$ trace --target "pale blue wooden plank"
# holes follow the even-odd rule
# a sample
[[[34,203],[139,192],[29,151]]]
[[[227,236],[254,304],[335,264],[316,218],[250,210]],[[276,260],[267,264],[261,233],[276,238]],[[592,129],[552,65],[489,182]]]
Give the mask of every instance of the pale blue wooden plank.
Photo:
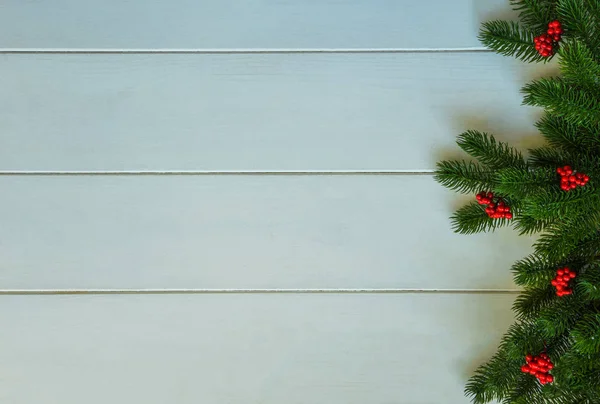
[[[495,234],[468,236],[451,233],[448,217],[456,205],[455,195],[436,184],[430,176],[279,176],[156,176],[0,177],[0,223],[1,289],[312,289],[334,288],[477,289],[513,288],[510,265],[530,252],[531,238],[521,237],[508,228]]]
[[[207,49],[216,48],[239,49],[266,48],[446,48],[480,47],[476,37],[480,21],[508,8],[506,0],[456,0],[452,1],[374,0],[265,0],[257,1],[235,0],[132,0],[128,1],[110,0],[39,0],[35,1],[7,0],[0,7],[0,48],[184,48]]]
[[[10,404],[104,404],[108,402],[159,404],[227,403],[232,404],[432,404],[463,404],[469,401],[463,396],[464,383],[475,367],[494,352],[501,336],[512,320],[510,309],[514,296],[501,295],[227,295],[162,296],[149,295],[103,296],[0,296],[2,383],[2,398]]]
[[[133,170],[275,171],[288,170],[405,170],[412,171],[431,170],[440,156],[455,149],[454,141],[457,134],[467,129],[490,130],[504,140],[522,140],[525,134],[535,133],[533,108],[521,106],[520,87],[538,68],[496,55],[481,53],[437,53],[433,54],[295,54],[211,55],[5,55],[0,61],[0,170],[98,171]]]

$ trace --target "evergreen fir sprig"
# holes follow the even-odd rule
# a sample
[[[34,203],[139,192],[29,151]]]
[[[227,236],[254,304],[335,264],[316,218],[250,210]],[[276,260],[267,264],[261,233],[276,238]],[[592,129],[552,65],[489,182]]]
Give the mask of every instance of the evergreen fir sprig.
[[[513,168],[507,168],[498,171],[498,183],[494,189],[501,194],[509,196],[521,200],[544,191],[549,188],[555,186],[557,182],[557,176],[554,167],[550,168],[533,170],[517,166]]]
[[[579,41],[570,40],[561,47],[561,55],[559,63],[563,77],[567,80],[587,88],[592,91],[600,91],[600,65],[598,61],[594,59],[594,55],[586,45]]]
[[[506,143],[496,141],[493,135],[473,130],[469,130],[458,136],[457,141],[458,146],[471,156],[477,159],[477,161],[488,168],[497,170],[508,167],[519,167],[526,168],[526,163],[521,153],[517,150]]]
[[[536,50],[533,44],[534,37],[538,34],[530,29],[519,25],[518,23],[510,21],[503,21],[497,20],[485,22],[480,33],[479,38],[483,45],[491,49],[500,54],[507,56],[513,56],[520,59],[525,62],[534,62],[547,61],[548,59],[541,56]]]
[[[600,402],[600,357],[597,355],[583,354],[574,349],[572,349],[560,357],[553,372],[559,383],[555,388],[560,397],[569,398],[576,398],[579,400],[572,403],[591,404],[596,404]]]
[[[554,168],[566,165],[572,160],[570,154],[566,153],[560,149],[548,147],[538,147],[529,151],[529,162],[532,167],[537,167]]]
[[[570,219],[572,222],[574,218],[588,214],[594,214],[594,208],[596,203],[600,203],[600,197],[595,189],[590,186],[584,187],[567,192],[562,191],[558,186],[555,185],[539,191],[534,195],[524,200],[523,207],[523,214],[527,215],[539,220],[550,219]],[[596,216],[581,217],[581,221],[590,219],[595,222]]]
[[[530,235],[539,233],[550,226],[555,224],[555,218],[550,218],[541,220],[533,218],[530,216],[526,216],[521,214],[515,218],[515,224],[514,228],[519,232],[519,235]]]
[[[547,165],[553,161],[557,167],[567,160],[571,161],[576,158],[581,154],[593,154],[597,156],[600,151],[600,125],[593,126],[577,125],[573,124],[562,117],[551,113],[546,113],[535,125],[551,147],[532,150],[535,165]],[[552,150],[556,150],[558,154],[553,154]]]
[[[535,288],[531,287],[523,291],[515,300],[513,304],[513,310],[517,318],[523,320],[535,320],[545,310],[553,307],[556,302],[556,293],[548,282],[546,285]]]
[[[563,117],[570,122],[576,125],[598,125],[600,122],[600,99],[598,93],[576,86],[571,83],[559,78],[543,78],[526,85],[523,89],[525,95],[524,100],[525,105],[542,107],[554,114]]]
[[[527,257],[515,263],[511,269],[515,283],[520,286],[539,287],[550,285],[551,280],[554,278],[557,268],[564,266],[564,261],[550,261],[546,258],[535,254],[532,254]]]
[[[477,404],[495,401],[507,404],[600,404],[600,0],[511,0],[511,5],[519,14],[520,22],[493,21],[483,24],[480,40],[493,51],[529,62],[551,60],[541,56],[534,45],[534,37],[552,47],[539,50],[546,56],[558,54],[562,77],[536,80],[523,88],[524,104],[544,108],[545,115],[536,125],[548,145],[530,150],[526,161],[519,151],[483,132],[469,131],[459,136],[458,145],[478,162],[445,161],[439,164],[435,178],[446,187],[466,193],[491,192],[495,195],[491,202],[504,201],[514,215],[510,220],[490,218],[482,205],[473,202],[456,211],[452,218],[453,230],[467,234],[491,230],[510,224],[522,234],[539,234],[532,255],[518,262],[512,267],[515,283],[524,289],[512,305],[517,319],[503,337],[497,352],[490,361],[478,368],[466,387],[465,393]],[[546,352],[554,364],[552,381],[520,371],[527,354],[536,355]],[[564,295],[561,288],[552,285],[558,269],[566,266],[577,274],[568,282],[570,294]],[[566,178],[575,180],[576,188],[570,190],[560,183]],[[477,200],[490,205],[489,215],[494,216],[490,201],[479,196]],[[564,173],[566,165],[572,167],[574,176]],[[564,34],[555,30],[564,28]]]
[[[578,275],[576,290],[578,295],[585,301],[600,301],[600,266],[596,263],[592,263],[587,266],[584,273]]]
[[[593,54],[596,60],[600,60],[600,3],[596,0],[560,0],[557,4],[557,11],[561,20],[569,37],[583,42]]]
[[[484,168],[474,162],[460,161],[442,161],[437,164],[437,169],[434,175],[434,179],[444,186],[452,190],[463,193],[474,193],[493,188],[497,182],[496,177],[496,173],[492,170]]]
[[[556,6],[557,0],[511,0],[510,3],[513,9],[519,13],[519,20],[533,30],[541,32],[545,31],[549,22],[555,19],[557,15]]]
[[[567,333],[571,329],[581,316],[583,304],[577,297],[571,295],[560,298],[555,297],[549,304],[542,308],[537,314],[537,321],[546,339],[557,337]]]
[[[470,234],[490,231],[509,224],[509,221],[505,219],[491,219],[485,212],[485,208],[474,201],[458,209],[451,218],[452,227],[453,231],[463,234]]]
[[[574,349],[583,354],[596,355],[600,354],[600,313],[590,313],[581,318],[574,327],[571,333],[574,341],[573,345]],[[600,356],[598,356],[597,360],[600,360]]]
[[[550,226],[548,231],[542,234],[534,244],[534,250],[537,255],[545,255],[549,259],[558,261],[568,259],[579,248],[579,245],[585,241],[587,234],[580,232],[579,228],[576,223],[572,223],[561,225],[554,224]]]

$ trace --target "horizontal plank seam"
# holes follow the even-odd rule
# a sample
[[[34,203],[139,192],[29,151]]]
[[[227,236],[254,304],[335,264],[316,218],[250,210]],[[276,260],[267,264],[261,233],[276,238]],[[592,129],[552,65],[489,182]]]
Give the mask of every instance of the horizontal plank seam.
[[[160,171],[156,170],[124,171],[0,171],[0,176],[165,176],[268,176],[343,176],[386,175],[432,175],[435,171],[431,169],[414,171],[410,170],[315,170],[263,171],[219,171],[185,170],[181,171],[173,170]]]
[[[267,48],[263,49],[259,48],[237,49],[233,48],[229,49],[168,49],[149,49],[142,48],[120,49],[84,48],[0,48],[0,53],[7,54],[279,54],[334,53],[348,53],[352,54],[363,53],[459,53],[492,52],[488,49],[483,47],[467,47],[465,48],[296,48],[275,48],[271,49]]]
[[[516,289],[84,289],[80,290],[74,289],[30,289],[16,290],[6,289],[0,291],[0,295],[106,295],[110,294],[117,295],[142,294],[156,295],[187,294],[515,294],[520,292]]]

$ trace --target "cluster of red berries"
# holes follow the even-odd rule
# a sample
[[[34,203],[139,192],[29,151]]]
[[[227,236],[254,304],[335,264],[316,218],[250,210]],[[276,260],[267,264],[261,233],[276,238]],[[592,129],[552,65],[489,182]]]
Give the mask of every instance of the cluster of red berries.
[[[539,54],[544,57],[548,57],[554,54],[554,45],[561,40],[563,31],[560,21],[556,20],[549,23],[548,26],[547,32],[538,36],[534,38],[535,47]]]
[[[502,199],[498,199],[497,203],[494,202],[494,196],[492,192],[481,192],[475,196],[480,205],[487,205],[485,211],[490,218],[497,219],[512,219],[513,216],[511,212],[510,207],[506,205]]]
[[[555,278],[550,282],[556,289],[556,294],[561,297],[563,296],[572,294],[573,290],[569,287],[568,282],[576,277],[576,272],[572,271],[567,267],[557,269],[557,274]]]
[[[521,367],[521,371],[524,373],[528,373],[535,376],[540,382],[542,384],[552,383],[554,381],[554,377],[548,373],[554,366],[549,357],[546,353],[542,353],[534,358],[531,354],[526,356],[526,360],[527,364]]]
[[[558,167],[556,170],[561,177],[561,188],[565,191],[569,191],[576,188],[578,186],[585,186],[589,180],[589,176],[583,173],[575,173],[570,166],[567,165],[563,167]]]

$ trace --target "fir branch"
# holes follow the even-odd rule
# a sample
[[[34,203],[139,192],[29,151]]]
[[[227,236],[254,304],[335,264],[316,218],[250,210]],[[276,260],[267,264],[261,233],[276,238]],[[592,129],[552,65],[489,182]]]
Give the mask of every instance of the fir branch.
[[[538,381],[533,376],[522,374],[517,381],[511,390],[506,396],[502,402],[504,404],[540,404],[544,402],[541,401],[542,387]]]
[[[580,41],[570,40],[561,46],[559,64],[560,64],[562,76],[566,79],[584,86],[593,91],[600,91],[600,64],[594,59],[594,55],[586,45]]]
[[[491,219],[485,212],[485,208],[476,202],[473,202],[458,209],[451,218],[453,231],[463,234],[471,234],[481,232],[487,232],[508,224],[510,222],[505,219]]]
[[[597,154],[600,150],[600,127],[594,126],[575,125],[568,121],[564,118],[547,112],[541,120],[536,123],[536,126],[551,146],[560,150],[552,158],[561,156],[557,159],[563,161],[571,156],[581,153],[592,153]],[[534,159],[539,160],[540,163],[550,162],[550,158],[544,154],[550,148],[546,148],[540,152],[540,156],[535,155]]]
[[[507,56],[513,56],[525,62],[535,62],[546,61],[550,58],[544,58],[539,54],[535,48],[533,40],[537,34],[528,28],[520,26],[517,22],[496,20],[483,23],[479,38],[483,45],[497,53]]]
[[[600,197],[592,186],[581,187],[567,192],[560,190],[558,185],[553,188],[541,190],[525,200],[522,205],[522,214],[527,215],[539,220],[550,219],[573,219],[577,217],[581,217],[581,221],[590,221],[594,223],[598,217],[594,212],[595,208],[600,201]]]
[[[523,199],[546,189],[551,186],[556,184],[557,180],[557,175],[554,168],[544,168],[533,170],[518,167],[502,169],[498,173],[498,183],[495,189],[499,193],[519,199]]]
[[[580,218],[572,220],[564,220],[560,223],[553,224],[548,228],[547,232],[541,235],[534,245],[534,249],[537,254],[548,257],[549,260],[558,261],[565,259],[570,256],[576,256],[584,259],[592,252],[598,250],[598,228],[600,222],[596,221],[598,215],[597,213],[587,220]]]
[[[508,357],[505,352],[499,351],[492,359],[477,369],[466,385],[465,390],[466,396],[471,398],[472,402],[476,404],[482,404],[487,403],[493,400],[499,400],[503,398],[522,375],[519,369],[522,359],[512,359]]]
[[[514,220],[514,227],[519,233],[519,235],[529,235],[541,232],[550,226],[555,223],[555,219],[544,219],[542,220],[533,218],[533,217],[525,215],[521,213]]]
[[[548,283],[542,287],[530,288],[524,291],[518,296],[513,304],[513,311],[515,312],[517,319],[524,319],[531,320],[536,318],[542,311],[552,307],[556,302],[556,292],[550,285],[549,287],[549,280]]]
[[[583,354],[573,349],[561,356],[555,366],[553,373],[558,381],[559,385],[558,392],[562,393],[561,397],[577,397],[580,399],[575,403],[596,404],[600,402],[600,355]]]
[[[577,125],[597,125],[600,121],[600,100],[597,93],[580,88],[560,78],[553,78],[551,79],[543,78],[526,85],[523,89],[525,95],[524,100],[524,105],[537,106],[542,107],[556,115],[561,116],[570,122]]]
[[[535,31],[544,32],[547,28],[547,24],[556,18],[556,0],[511,0],[510,3],[515,11],[519,12],[519,19],[530,28]]]
[[[433,178],[442,185],[452,190],[463,193],[473,193],[485,190],[493,189],[496,183],[495,174],[494,172],[487,170],[472,162],[460,161],[443,161],[437,163],[437,168]]]
[[[558,3],[557,10],[558,14],[567,35],[582,41],[593,54],[596,60],[600,60],[600,6],[597,0],[562,0]]]
[[[475,158],[483,165],[492,169],[500,169],[508,167],[526,167],[526,163],[521,153],[514,148],[503,142],[497,142],[493,135],[473,130],[465,132],[458,137],[457,143],[466,153]]]
[[[566,333],[577,321],[581,315],[583,304],[576,296],[572,295],[560,298],[555,296],[553,302],[548,304],[539,311],[537,320],[546,338],[556,337]]]
[[[532,254],[527,257],[517,262],[512,266],[511,270],[513,274],[515,283],[520,286],[530,286],[537,287],[550,284],[550,282],[556,274],[556,269],[561,266],[561,262],[553,262],[542,256]]]
[[[574,327],[571,333],[574,340],[573,347],[579,352],[583,354],[600,354],[600,313],[596,313],[594,314],[589,314],[583,317]]]
[[[545,147],[540,147],[529,150],[529,164],[534,167],[539,167],[554,168],[566,165],[570,160],[569,155],[562,151],[555,148]]]
[[[600,268],[597,263],[595,264],[591,264],[586,267],[583,273],[579,273],[577,277],[576,291],[584,300],[589,301],[600,300]]]

